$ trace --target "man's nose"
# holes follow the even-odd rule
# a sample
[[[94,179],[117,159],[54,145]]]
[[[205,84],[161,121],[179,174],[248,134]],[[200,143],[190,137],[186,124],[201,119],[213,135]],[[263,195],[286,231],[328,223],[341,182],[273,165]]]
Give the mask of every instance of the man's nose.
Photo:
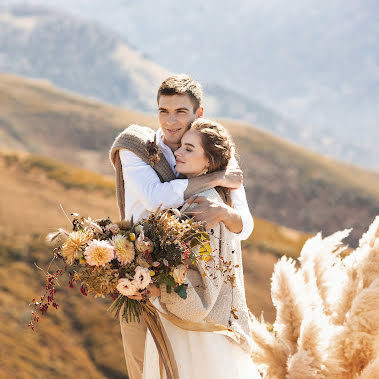
[[[169,114],[167,120],[167,124],[174,124],[176,121],[176,116],[173,114]]]

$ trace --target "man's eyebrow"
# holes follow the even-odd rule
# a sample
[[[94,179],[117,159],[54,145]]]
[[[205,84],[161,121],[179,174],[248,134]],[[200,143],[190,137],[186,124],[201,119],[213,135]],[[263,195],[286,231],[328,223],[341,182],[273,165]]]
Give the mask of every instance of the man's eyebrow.
[[[176,111],[183,110],[189,111],[189,109],[185,107],[179,107],[181,108],[177,108]]]

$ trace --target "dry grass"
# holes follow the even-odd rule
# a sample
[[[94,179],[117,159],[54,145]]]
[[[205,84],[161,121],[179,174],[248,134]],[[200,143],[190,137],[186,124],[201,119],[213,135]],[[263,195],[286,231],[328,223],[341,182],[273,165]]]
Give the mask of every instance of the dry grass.
[[[89,191],[85,188],[93,188],[99,181],[99,175],[87,172],[88,180],[85,186],[79,184],[67,186],[58,176],[50,173],[65,170],[75,172],[75,167],[26,154],[3,152],[0,156],[0,280],[0,321],[8,327],[0,329],[0,343],[9,353],[6,360],[0,355],[0,376],[21,378],[53,376],[59,378],[102,378],[106,377],[121,378],[126,374],[118,322],[106,310],[109,301],[104,302],[90,298],[83,299],[78,290],[70,290],[66,285],[67,278],[62,280],[58,295],[61,306],[58,311],[51,311],[48,317],[42,318],[38,332],[32,333],[26,326],[30,317],[29,301],[43,291],[43,276],[35,266],[34,261],[42,268],[47,268],[51,249],[44,244],[44,236],[57,227],[70,227],[60,208],[61,203],[67,213],[73,211],[94,217],[110,216],[114,220],[118,219],[115,197],[109,190],[108,184],[103,186],[98,185],[97,190]],[[270,299],[269,284],[273,266],[281,252],[281,242],[292,255],[297,255],[296,242],[302,234],[257,218],[255,230],[243,250],[246,290],[249,305],[257,316],[263,311],[267,320],[273,320],[275,316]]]

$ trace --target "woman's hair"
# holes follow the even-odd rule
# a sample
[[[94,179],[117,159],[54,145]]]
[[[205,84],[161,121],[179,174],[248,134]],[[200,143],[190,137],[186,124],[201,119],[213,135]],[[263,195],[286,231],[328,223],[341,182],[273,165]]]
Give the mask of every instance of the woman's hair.
[[[191,129],[199,132],[201,136],[202,146],[206,156],[209,161],[208,173],[226,169],[234,151],[234,144],[229,134],[222,125],[214,121],[202,118],[200,118],[192,122]],[[216,187],[216,189],[225,203],[232,206],[232,204],[229,188],[221,187]]]

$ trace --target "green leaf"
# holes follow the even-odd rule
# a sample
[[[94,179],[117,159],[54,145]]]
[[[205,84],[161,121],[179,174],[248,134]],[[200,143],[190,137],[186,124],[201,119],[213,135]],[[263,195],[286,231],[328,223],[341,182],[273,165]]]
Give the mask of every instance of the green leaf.
[[[159,280],[161,282],[159,283],[164,283],[168,286],[175,286],[176,284],[175,280],[174,279],[171,275],[162,275]]]
[[[174,288],[174,290],[182,299],[186,299],[187,297],[187,286],[183,284],[181,285],[180,285]]]

